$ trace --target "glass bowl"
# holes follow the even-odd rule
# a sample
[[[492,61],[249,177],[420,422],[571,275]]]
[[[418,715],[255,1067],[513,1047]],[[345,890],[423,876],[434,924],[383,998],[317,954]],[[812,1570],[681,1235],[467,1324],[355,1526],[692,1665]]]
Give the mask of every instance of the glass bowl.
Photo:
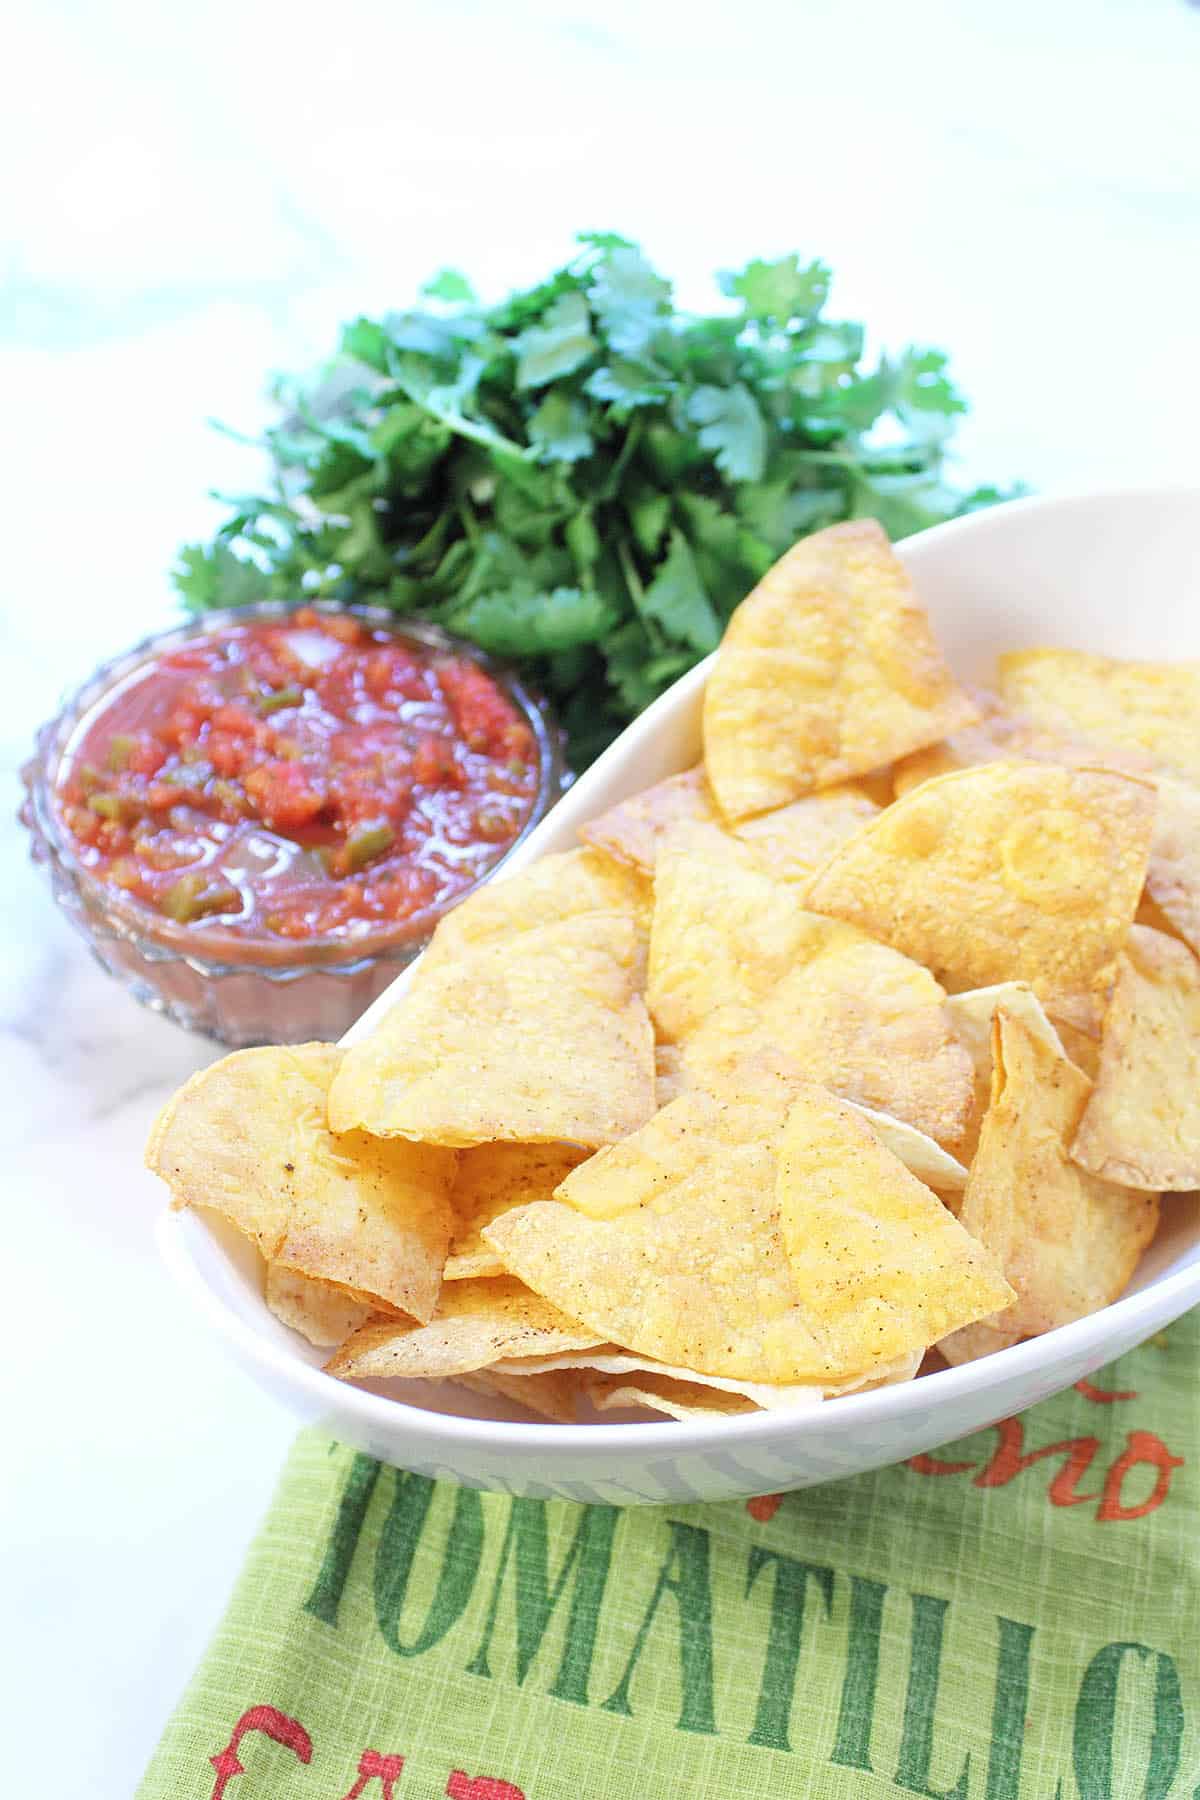
[[[385,608],[299,600],[217,611],[147,638],[99,668],[37,733],[35,753],[21,771],[26,793],[20,814],[31,835],[31,855],[47,871],[56,902],[102,964],[138,1001],[187,1028],[231,1047],[338,1038],[424,947],[443,913],[473,892],[537,825],[569,784],[562,733],[545,703],[507,667],[430,623],[398,617]],[[473,660],[498,683],[532,731],[538,749],[539,777],[533,804],[520,834],[470,888],[393,926],[346,938],[314,937],[303,944],[240,938],[218,926],[176,924],[92,873],[81,862],[55,803],[62,763],[84,717],[117,685],[155,658],[206,635],[250,620],[284,618],[303,605],[328,614],[346,614],[427,650],[450,652]]]

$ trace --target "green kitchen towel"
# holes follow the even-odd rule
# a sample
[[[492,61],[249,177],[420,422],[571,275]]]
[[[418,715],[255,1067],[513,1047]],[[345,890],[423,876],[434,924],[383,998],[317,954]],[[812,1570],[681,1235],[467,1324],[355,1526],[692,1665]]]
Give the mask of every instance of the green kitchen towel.
[[[738,1503],[615,1509],[487,1495],[395,1471],[311,1432],[300,1436],[224,1622],[165,1733],[140,1792],[144,1800],[591,1800],[673,1800],[686,1795],[854,1800],[913,1794],[944,1800],[1200,1800],[1200,1314],[1194,1314],[1094,1378],[1026,1413],[913,1462],[828,1486]]]

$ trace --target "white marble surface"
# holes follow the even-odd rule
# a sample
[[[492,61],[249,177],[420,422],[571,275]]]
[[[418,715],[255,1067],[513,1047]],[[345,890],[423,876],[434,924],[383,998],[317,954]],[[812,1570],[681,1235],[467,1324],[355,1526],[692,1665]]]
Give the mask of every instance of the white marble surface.
[[[701,10],[676,4],[398,6],[347,0],[333,21],[246,0],[183,10],[144,3],[28,8],[0,131],[5,176],[0,333],[5,528],[0,755],[12,774],[64,682],[172,614],[164,573],[176,544],[214,521],[204,490],[248,479],[252,457],[205,430],[208,414],[254,426],[264,373],[322,353],[342,315],[400,301],[440,262],[463,262],[491,292],[548,267],[581,226],[613,226],[641,238],[691,304],[703,304],[711,269],[794,247],[826,256],[836,269],[835,310],[868,319],[884,341],[912,336],[948,346],[976,409],[963,441],[968,475],[1063,488],[1196,476],[1200,138],[1194,128],[1200,12],[1179,0],[1013,0],[1003,9],[943,0],[863,0],[850,17],[838,0]],[[291,1435],[292,1424],[233,1371],[163,1282],[149,1236],[160,1195],[140,1167],[140,1144],[159,1100],[211,1050],[140,1010],[109,982],[54,913],[13,823],[0,823],[0,1064],[7,1266],[0,1586],[8,1603],[0,1686],[22,1728],[5,1739],[5,1792],[47,1792],[47,1754],[69,1716],[74,1766],[89,1795],[127,1796],[224,1602]]]

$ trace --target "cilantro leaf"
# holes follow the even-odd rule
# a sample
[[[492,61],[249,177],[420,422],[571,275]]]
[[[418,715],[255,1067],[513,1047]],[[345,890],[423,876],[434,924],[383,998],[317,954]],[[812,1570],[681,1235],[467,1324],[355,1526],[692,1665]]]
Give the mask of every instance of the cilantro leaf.
[[[752,318],[784,325],[813,318],[821,311],[828,297],[831,277],[828,268],[817,259],[802,267],[798,256],[794,253],[772,262],[754,259],[739,273],[725,275],[721,279],[722,291],[742,300],[746,313]]]
[[[596,231],[583,231],[575,234],[575,241],[588,248],[604,252],[619,249],[637,250],[637,246],[633,241],[616,232]]]
[[[363,363],[382,374],[388,371],[391,339],[381,323],[361,317],[342,328],[341,337],[341,349],[343,354]]]
[[[518,350],[516,384],[518,389],[543,386],[576,370],[592,356],[599,346],[591,331],[591,318],[586,299],[580,293],[566,293],[547,308],[539,325],[529,325],[516,341]]]
[[[966,406],[946,374],[947,358],[939,351],[910,349],[890,366],[892,410],[917,438],[924,441],[942,439],[952,430],[955,417],[966,412]]]
[[[656,492],[651,489],[644,489],[630,495],[627,505],[628,516],[637,542],[644,554],[652,557],[657,551],[670,518],[671,502],[669,495]]]
[[[458,271],[450,268],[444,268],[433,277],[424,283],[419,291],[421,296],[450,303],[475,304],[477,299],[476,293],[468,279]]]
[[[557,389],[547,395],[528,421],[528,436],[544,460],[572,463],[591,454],[594,442],[588,429],[588,412],[582,401]]]
[[[574,559],[578,569],[583,576],[589,573],[599,559],[601,548],[601,543],[590,508],[585,508],[569,516],[564,526],[564,535],[567,547]]]
[[[618,357],[609,364],[603,365],[592,372],[583,384],[583,393],[598,401],[610,403],[620,416],[634,409],[659,403],[669,395],[667,378],[630,359]]]
[[[720,638],[720,625],[711,602],[699,575],[691,548],[685,535],[677,528],[672,531],[668,554],[658,573],[637,602],[642,617],[656,620],[669,634],[704,655],[715,647]]]
[[[546,656],[601,641],[618,620],[604,599],[597,592],[562,586],[545,593],[519,581],[509,588],[481,593],[465,607],[452,612],[448,618],[452,629],[494,654],[511,657]]]
[[[724,621],[771,562],[802,534],[846,517],[877,516],[894,537],[1007,496],[994,487],[959,493],[946,480],[947,447],[963,408],[941,352],[915,347],[865,363],[863,324],[827,318],[828,268],[795,255],[755,260],[720,281],[735,305],[704,315],[676,310],[670,287],[629,239],[610,232],[582,233],[565,265],[495,306],[481,306],[464,275],[443,268],[409,309],[349,321],[335,357],[312,376],[277,377],[269,387],[279,415],[260,441],[270,465],[261,493],[225,496],[228,514],[207,545],[185,545],[171,574],[184,606],[197,611],[278,595],[364,600],[445,622],[486,647],[514,657],[555,706],[581,763],[713,645]]]
[[[701,427],[698,434],[700,443],[713,453],[718,467],[731,482],[757,481],[761,478],[766,460],[767,436],[762,414],[752,394],[740,381],[724,389],[703,385],[693,392],[687,411],[688,420]]]
[[[669,283],[658,277],[638,251],[630,246],[614,247],[596,267],[589,289],[592,306],[611,348],[623,356],[637,356],[647,348],[668,310],[672,291]]]
[[[187,610],[194,612],[245,605],[269,597],[270,578],[257,564],[239,557],[219,537],[210,547],[194,544],[185,546],[180,550],[176,566],[171,570],[171,579]]]
[[[782,478],[774,481],[740,487],[735,497],[735,510],[751,531],[777,554],[781,553],[801,536],[847,515],[844,485],[837,483],[812,489],[798,488],[793,480]]]

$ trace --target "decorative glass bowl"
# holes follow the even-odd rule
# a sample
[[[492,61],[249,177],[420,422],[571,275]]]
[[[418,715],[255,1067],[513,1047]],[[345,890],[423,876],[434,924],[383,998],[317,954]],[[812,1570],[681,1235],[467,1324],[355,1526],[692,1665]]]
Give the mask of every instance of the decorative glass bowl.
[[[569,783],[563,736],[546,704],[505,667],[470,645],[423,621],[403,619],[380,607],[279,601],[213,612],[145,640],[101,666],[38,732],[34,754],[21,771],[26,793],[20,816],[31,832],[31,855],[48,873],[55,899],[100,962],[138,1001],[187,1028],[232,1047],[338,1038],[424,947],[442,914],[475,890],[544,817]],[[58,812],[56,797],[61,767],[83,719],[115,688],[148,662],[210,633],[258,619],[284,618],[302,604],[330,614],[345,613],[422,648],[471,658],[498,683],[532,731],[538,749],[539,777],[533,805],[520,833],[470,889],[393,925],[346,937],[314,937],[302,944],[242,938],[216,924],[177,924],[87,870]]]

